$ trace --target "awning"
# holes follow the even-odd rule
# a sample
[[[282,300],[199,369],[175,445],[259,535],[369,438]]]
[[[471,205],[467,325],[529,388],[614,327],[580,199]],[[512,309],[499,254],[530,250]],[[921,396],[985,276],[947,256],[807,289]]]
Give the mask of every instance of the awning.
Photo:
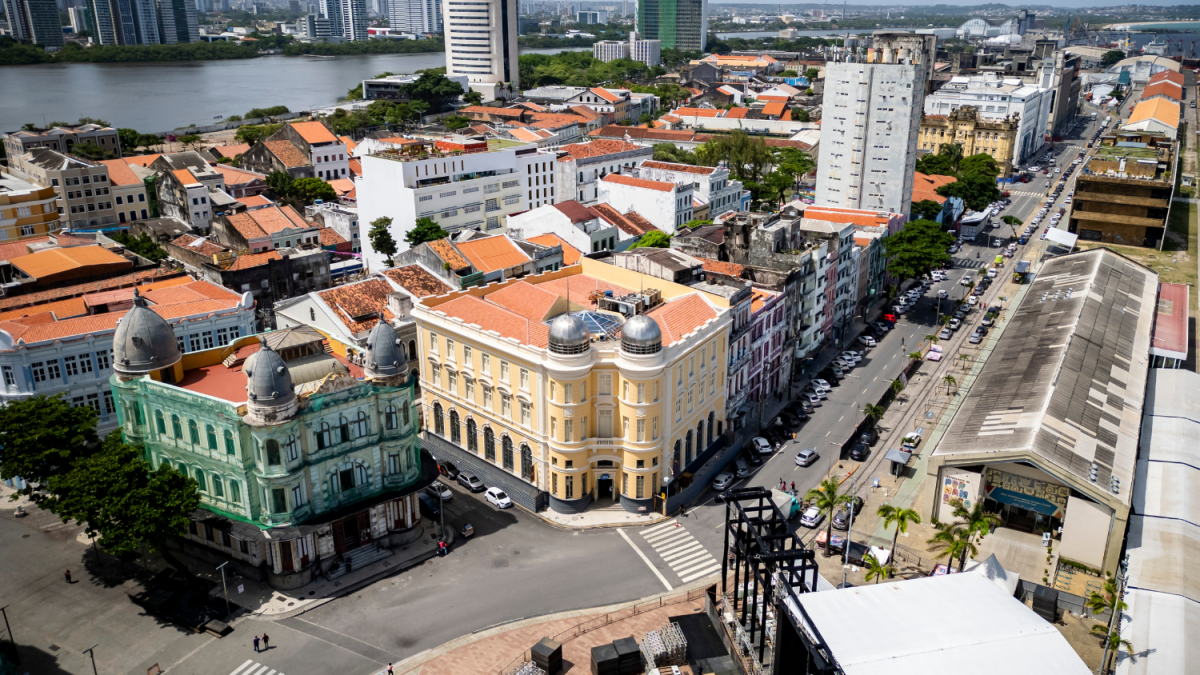
[[[899,449],[889,449],[885,455],[885,459],[900,464],[907,464],[911,456],[911,452]]]

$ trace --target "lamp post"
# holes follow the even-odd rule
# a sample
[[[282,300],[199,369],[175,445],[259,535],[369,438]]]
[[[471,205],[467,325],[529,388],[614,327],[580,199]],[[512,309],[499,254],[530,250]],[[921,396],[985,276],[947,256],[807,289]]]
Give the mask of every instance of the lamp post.
[[[228,562],[227,560],[215,568],[221,572],[224,597],[226,602],[227,610],[226,618],[228,618],[231,613],[230,603],[229,603],[224,569]]]
[[[849,504],[849,512],[850,516],[847,528],[847,535],[844,550],[843,577],[842,588],[847,582],[848,569],[849,565],[848,559],[852,536],[853,521],[855,512],[852,500]],[[857,483],[857,475],[852,480],[851,496],[855,495]],[[829,542],[827,545],[831,546],[833,542]]]
[[[19,665],[20,659],[15,640],[12,635],[11,630],[7,617],[6,609],[8,605],[0,607],[0,612],[3,616],[8,637],[13,646],[13,655]]]
[[[98,643],[87,649],[83,650],[82,654],[83,653],[88,653],[91,659],[91,663],[93,668],[93,675],[98,675],[96,668],[94,657],[94,650],[98,645]]]

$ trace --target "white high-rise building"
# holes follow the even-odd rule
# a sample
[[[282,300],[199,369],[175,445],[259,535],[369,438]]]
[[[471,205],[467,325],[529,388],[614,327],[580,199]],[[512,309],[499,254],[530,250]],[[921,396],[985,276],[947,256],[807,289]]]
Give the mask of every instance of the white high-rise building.
[[[517,21],[518,0],[442,0],[447,75],[467,75],[472,90],[477,91],[487,100],[513,97],[519,92],[518,37]]]
[[[368,14],[366,0],[341,0],[342,26],[342,36],[349,41],[368,41]]]
[[[908,216],[910,212],[918,138],[929,56],[923,36],[898,33],[875,35],[874,50],[849,62],[829,62],[826,67],[825,99],[822,120],[815,205],[898,213]]]
[[[425,34],[440,33],[442,29],[442,11],[441,0],[387,0],[387,11],[390,25],[392,29],[415,34]]]

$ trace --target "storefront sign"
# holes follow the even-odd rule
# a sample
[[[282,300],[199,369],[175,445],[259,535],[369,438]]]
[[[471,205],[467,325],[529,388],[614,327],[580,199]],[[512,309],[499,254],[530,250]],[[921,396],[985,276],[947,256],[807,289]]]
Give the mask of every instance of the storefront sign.
[[[942,495],[943,504],[949,505],[953,500],[961,500],[964,507],[969,511],[972,507],[972,499],[974,493],[968,480],[962,476],[947,476],[944,480]]]
[[[1067,501],[1070,495],[1070,489],[1065,486],[1014,474],[988,467],[985,472],[985,489],[989,498],[999,503],[1008,504],[1060,519],[1064,517]]]

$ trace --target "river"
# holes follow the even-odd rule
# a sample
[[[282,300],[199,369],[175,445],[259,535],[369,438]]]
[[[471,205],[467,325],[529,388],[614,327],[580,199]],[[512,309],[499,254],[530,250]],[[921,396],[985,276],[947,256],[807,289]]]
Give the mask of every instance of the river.
[[[240,115],[253,108],[283,105],[294,111],[329,105],[335,102],[360,81],[383,72],[406,73],[445,66],[444,52],[413,54],[341,56],[331,58],[270,56],[240,60],[101,64],[81,63],[0,67],[0,133],[13,130],[28,122],[73,121],[85,116],[106,120],[115,126],[133,128],[145,133],[161,132],[193,124],[213,124],[217,115]],[[588,48],[522,50],[522,53],[557,53]]]

